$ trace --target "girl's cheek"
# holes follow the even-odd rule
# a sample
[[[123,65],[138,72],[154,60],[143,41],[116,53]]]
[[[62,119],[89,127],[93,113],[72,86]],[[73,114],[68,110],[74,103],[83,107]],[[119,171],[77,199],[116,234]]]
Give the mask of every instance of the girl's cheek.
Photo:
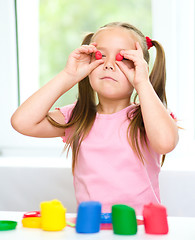
[[[95,78],[99,75],[98,67],[100,66],[97,67],[91,71],[90,75],[89,73],[89,78],[93,80]]]

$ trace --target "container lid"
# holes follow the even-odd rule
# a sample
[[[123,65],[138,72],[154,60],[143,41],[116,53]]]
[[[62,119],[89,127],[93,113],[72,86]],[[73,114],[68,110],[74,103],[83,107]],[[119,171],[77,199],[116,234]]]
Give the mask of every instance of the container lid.
[[[18,222],[14,221],[1,220],[0,223],[0,231],[11,230],[15,229],[17,225],[17,223]]]
[[[32,212],[28,212],[23,215],[23,218],[34,217],[41,217],[40,211],[30,211]]]

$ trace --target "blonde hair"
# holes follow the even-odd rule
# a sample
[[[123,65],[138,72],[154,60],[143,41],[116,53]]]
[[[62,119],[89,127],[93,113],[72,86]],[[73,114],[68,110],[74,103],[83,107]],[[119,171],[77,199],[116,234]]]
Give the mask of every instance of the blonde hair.
[[[96,115],[96,105],[95,94],[89,82],[88,76],[78,83],[78,98],[76,103],[74,107],[70,118],[67,124],[60,124],[56,122],[48,115],[47,116],[48,121],[53,125],[57,127],[64,128],[72,128],[71,134],[68,138],[66,147],[72,147],[72,170],[74,174],[75,165],[82,140],[86,137],[90,130],[94,122]],[[140,147],[140,144],[141,143],[142,148],[145,144],[147,147],[147,139],[142,116],[141,112],[141,108],[139,104],[137,104],[133,111],[133,116],[131,119],[127,116],[130,120],[129,126],[127,131],[127,135],[129,143],[132,147],[134,151],[138,156],[140,160],[144,163],[144,157]],[[152,43],[156,48],[156,56],[153,68],[149,77],[152,85],[156,93],[165,106],[167,106],[167,103],[165,89],[166,78],[165,59],[165,54],[163,49],[161,45],[156,41],[152,41]],[[119,27],[124,28],[130,31],[137,37],[141,45],[143,52],[144,58],[149,65],[150,58],[145,36],[137,29],[137,28],[130,24],[121,22],[112,22],[100,28],[101,29],[107,27]],[[84,37],[82,44],[89,45],[95,33],[89,33]],[[138,95],[136,92],[134,99],[134,103],[136,102]],[[163,154],[162,162],[163,164],[165,156]],[[138,136],[140,136],[140,142],[139,143]]]

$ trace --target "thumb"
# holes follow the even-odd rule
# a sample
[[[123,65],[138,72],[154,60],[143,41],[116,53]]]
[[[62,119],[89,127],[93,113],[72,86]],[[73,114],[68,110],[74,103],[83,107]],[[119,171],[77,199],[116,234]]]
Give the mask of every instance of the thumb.
[[[98,60],[96,60],[92,62],[89,64],[89,68],[90,72],[92,71],[99,66],[99,65],[104,63],[104,60],[102,59]]]
[[[116,61],[116,62],[120,69],[124,74],[128,80],[129,80],[132,85],[133,85],[133,81],[135,74],[135,69],[133,68],[129,69],[129,67],[127,67],[124,63],[120,61]]]
[[[129,71],[130,69],[121,61],[116,61],[116,63],[119,67],[122,72],[123,72],[128,79],[129,76]]]

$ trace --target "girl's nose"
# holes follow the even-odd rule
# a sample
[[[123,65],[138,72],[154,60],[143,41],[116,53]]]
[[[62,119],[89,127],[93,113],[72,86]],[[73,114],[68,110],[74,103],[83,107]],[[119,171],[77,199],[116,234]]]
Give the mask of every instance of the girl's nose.
[[[107,59],[104,64],[104,70],[108,70],[115,71],[116,67],[115,66],[115,59],[111,60],[112,59]]]

